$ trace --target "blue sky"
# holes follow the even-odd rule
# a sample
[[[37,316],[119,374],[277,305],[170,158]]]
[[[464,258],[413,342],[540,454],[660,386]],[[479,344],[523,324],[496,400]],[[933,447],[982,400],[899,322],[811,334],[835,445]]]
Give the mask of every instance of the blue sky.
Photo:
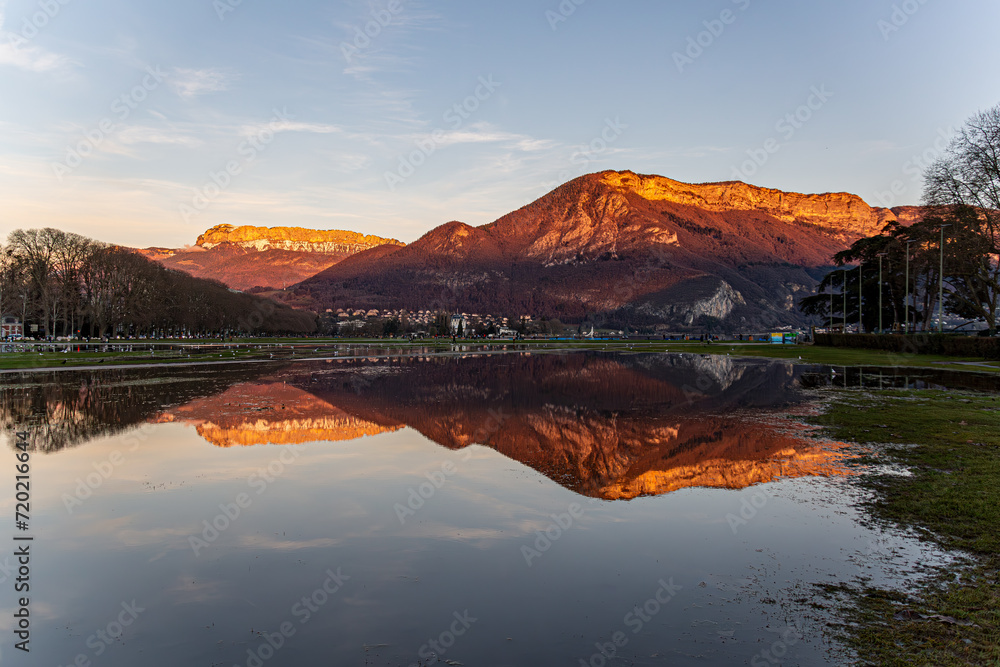
[[[999,4],[993,0],[630,1],[589,0],[266,2],[262,0],[176,0],[154,4],[113,0],[0,0],[0,237],[17,228],[51,226],[126,245],[181,247],[217,223],[347,229],[410,241],[449,219],[484,225],[581,173],[624,168],[694,182],[733,180],[798,192],[852,191],[874,205],[920,203],[921,184],[915,156],[929,156],[971,113],[1000,104]]]

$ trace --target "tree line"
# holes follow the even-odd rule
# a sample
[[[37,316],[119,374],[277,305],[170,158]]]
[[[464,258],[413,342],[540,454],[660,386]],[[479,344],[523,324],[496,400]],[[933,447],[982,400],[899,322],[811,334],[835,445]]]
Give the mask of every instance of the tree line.
[[[267,299],[236,292],[217,281],[201,279],[164,267],[128,248],[99,242],[76,234],[49,228],[13,231],[0,249],[0,312],[18,317],[27,327],[34,324],[39,336],[143,336],[167,337],[180,335],[301,334],[316,331],[316,315],[295,310]]]
[[[910,331],[932,329],[937,318],[943,313],[986,324],[988,331],[995,335],[1000,307],[1000,105],[970,118],[942,156],[925,171],[924,203],[931,209],[923,219],[908,227],[895,222],[887,225],[879,234],[858,240],[850,248],[835,255],[833,261],[841,269],[828,273],[819,284],[819,293],[801,300],[801,311],[832,323],[860,324],[867,331],[905,328],[908,322]]]

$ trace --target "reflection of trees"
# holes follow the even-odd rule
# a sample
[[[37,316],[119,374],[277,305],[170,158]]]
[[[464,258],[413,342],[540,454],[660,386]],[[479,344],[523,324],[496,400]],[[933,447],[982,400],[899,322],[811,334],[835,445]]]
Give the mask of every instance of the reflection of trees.
[[[818,371],[812,370],[803,374],[799,381],[804,388],[811,389],[826,387],[855,388],[904,389],[946,389],[995,393],[1000,392],[1000,377],[994,374],[900,366],[893,368],[838,367]]]
[[[119,370],[6,376],[0,392],[0,427],[8,436],[8,442],[14,443],[13,431],[28,429],[31,434],[30,443],[33,451],[52,452],[82,444],[94,438],[118,434],[135,428],[167,406],[182,404],[201,397],[222,392],[234,384],[253,380],[264,371],[255,366],[245,370],[229,371],[174,368],[162,371],[138,370]]]

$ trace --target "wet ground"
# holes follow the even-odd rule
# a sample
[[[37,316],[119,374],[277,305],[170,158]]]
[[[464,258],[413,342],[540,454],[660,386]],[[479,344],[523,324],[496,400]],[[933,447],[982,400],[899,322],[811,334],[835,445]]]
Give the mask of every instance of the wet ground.
[[[30,662],[2,647],[9,664],[180,665],[629,665],[816,665],[842,661],[817,586],[868,578],[877,586],[898,587],[945,558],[909,536],[868,526],[846,446],[825,440],[798,422],[822,387],[956,387],[996,392],[996,378],[909,369],[834,369],[693,355],[533,354],[529,353],[261,364],[232,368],[177,368],[22,374],[6,377],[0,389],[0,420],[8,440],[6,469],[15,469],[14,431],[27,431],[31,455],[32,649]],[[7,595],[1,617],[10,629],[14,601]],[[4,508],[14,513],[14,494],[7,494]],[[13,558],[0,562],[9,581]]]

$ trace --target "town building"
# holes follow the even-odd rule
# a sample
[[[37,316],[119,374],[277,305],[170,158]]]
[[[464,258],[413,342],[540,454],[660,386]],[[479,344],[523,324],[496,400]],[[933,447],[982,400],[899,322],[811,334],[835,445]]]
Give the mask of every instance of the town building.
[[[469,318],[464,314],[453,314],[450,319],[450,330],[453,335],[458,335],[460,331],[464,335],[469,335]]]
[[[0,338],[22,337],[24,332],[23,324],[18,317],[11,315],[3,315],[0,318]]]

